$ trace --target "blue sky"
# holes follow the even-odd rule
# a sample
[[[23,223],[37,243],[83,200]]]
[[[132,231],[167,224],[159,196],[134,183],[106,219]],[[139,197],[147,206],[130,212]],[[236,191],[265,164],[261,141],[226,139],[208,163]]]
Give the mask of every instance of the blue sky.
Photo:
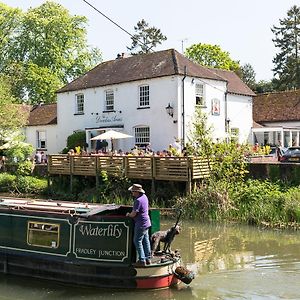
[[[208,1],[194,0],[185,1],[173,0],[154,0],[150,1],[132,0],[123,1],[119,0],[86,0],[89,2],[129,32],[134,33],[133,29],[137,22],[143,18],[152,26],[159,28],[168,39],[155,50],[174,48],[179,51],[196,43],[205,43],[219,46],[225,51],[229,52],[232,59],[239,60],[241,64],[250,63],[256,71],[256,80],[268,80],[272,78],[272,71],[273,65],[272,60],[276,53],[276,49],[272,40],[274,36],[270,29],[274,25],[279,25],[279,19],[285,18],[289,9],[294,5],[300,6],[300,0],[212,0]],[[114,59],[118,53],[127,52],[126,46],[131,46],[131,37],[111,23],[81,0],[55,0],[67,8],[71,14],[83,15],[88,18],[88,44],[96,46],[101,50],[104,60]],[[46,1],[40,0],[3,0],[2,2],[10,6],[26,10],[30,7],[36,7]]]

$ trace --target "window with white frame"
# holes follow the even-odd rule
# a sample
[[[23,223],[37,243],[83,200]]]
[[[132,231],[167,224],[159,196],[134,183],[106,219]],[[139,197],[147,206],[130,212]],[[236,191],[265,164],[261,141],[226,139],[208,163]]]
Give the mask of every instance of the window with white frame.
[[[198,106],[205,106],[204,88],[204,85],[199,83],[196,83],[195,86],[195,104]]]
[[[84,94],[76,94],[75,97],[76,97],[75,110],[75,114],[84,114]]]
[[[231,140],[233,142],[238,142],[239,140],[239,128],[230,128]]]
[[[139,87],[139,106],[142,107],[148,107],[150,105],[149,96],[149,85],[144,85]]]
[[[45,149],[47,148],[46,139],[46,132],[44,131],[37,131],[36,133],[37,141],[36,143],[37,147],[35,148],[40,149]]]
[[[145,126],[146,127],[137,127],[133,130],[135,130],[135,144],[139,146],[144,146],[149,144],[150,142],[150,128]]]
[[[114,109],[114,91],[112,90],[106,90],[105,93],[105,110],[108,111],[113,111]]]

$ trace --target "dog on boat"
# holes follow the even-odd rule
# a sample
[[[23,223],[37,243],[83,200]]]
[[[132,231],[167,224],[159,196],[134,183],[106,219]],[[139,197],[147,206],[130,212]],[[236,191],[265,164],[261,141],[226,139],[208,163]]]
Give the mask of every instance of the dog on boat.
[[[170,252],[170,246],[173,241],[175,237],[175,235],[178,235],[179,234],[181,229],[179,225],[176,225],[165,231],[158,231],[152,234],[150,240],[152,253],[159,252],[160,250],[160,244],[161,242],[165,244],[164,245],[163,251],[166,252]]]

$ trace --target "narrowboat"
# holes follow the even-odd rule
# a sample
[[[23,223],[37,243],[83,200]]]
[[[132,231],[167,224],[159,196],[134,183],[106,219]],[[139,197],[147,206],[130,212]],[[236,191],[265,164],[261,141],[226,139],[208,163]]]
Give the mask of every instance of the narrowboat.
[[[7,274],[19,275],[58,281],[58,282],[107,288],[151,289],[171,287],[181,282],[190,283],[193,278],[192,274],[182,266],[179,252],[158,253],[154,256],[150,265],[142,266],[135,266],[136,258],[136,252],[133,242],[133,232],[134,226],[131,218],[126,217],[126,213],[131,211],[131,207],[112,204],[96,204],[75,202],[33,199],[25,199],[2,197],[0,201],[0,272]],[[152,223],[151,233],[158,231],[160,227],[160,210],[151,208],[149,212]]]

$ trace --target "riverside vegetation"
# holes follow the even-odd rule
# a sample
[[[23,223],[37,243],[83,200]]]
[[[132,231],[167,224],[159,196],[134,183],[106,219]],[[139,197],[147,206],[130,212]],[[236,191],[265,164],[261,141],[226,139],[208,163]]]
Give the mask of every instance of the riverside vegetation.
[[[273,227],[285,227],[300,228],[300,183],[265,180],[256,180],[249,177],[245,156],[251,154],[251,147],[247,145],[239,145],[232,139],[215,143],[210,136],[211,128],[207,128],[206,116],[197,111],[193,125],[193,129],[190,133],[187,149],[189,154],[205,157],[211,162],[211,176],[196,186],[192,194],[184,195],[185,186],[181,183],[171,182],[158,182],[155,194],[150,197],[151,206],[166,208],[182,209],[184,218],[205,221],[231,221]],[[8,161],[13,162],[18,157],[16,166],[12,174],[0,173],[0,192],[14,194],[33,194],[50,198],[79,201],[124,204],[133,204],[127,189],[132,183],[128,178],[110,177],[104,172],[101,174],[99,188],[96,190],[94,179],[87,177],[75,177],[73,183],[73,193],[69,193],[69,176],[54,177],[51,190],[47,185],[47,179],[29,176],[32,167],[25,155],[21,155],[19,147],[17,153],[12,149],[6,154]],[[142,183],[149,196],[151,189],[151,183],[144,181]]]

